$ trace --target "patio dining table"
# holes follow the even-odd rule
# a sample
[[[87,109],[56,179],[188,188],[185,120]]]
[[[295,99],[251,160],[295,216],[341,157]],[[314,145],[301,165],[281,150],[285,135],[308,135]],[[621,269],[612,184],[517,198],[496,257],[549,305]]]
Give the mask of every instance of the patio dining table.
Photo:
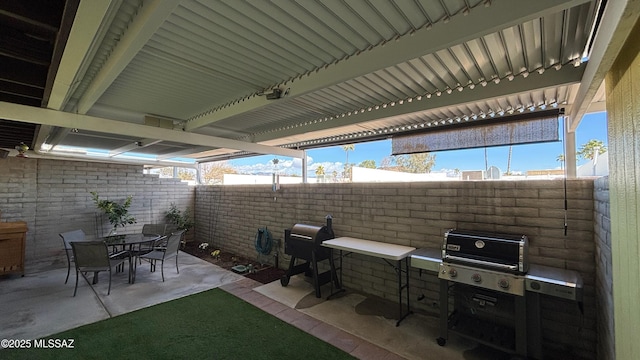
[[[136,233],[130,234],[114,235],[105,237],[104,240],[107,245],[115,249],[119,248],[125,251],[128,251],[131,257],[135,257],[141,250],[143,245],[150,245],[149,248],[158,240],[162,239],[164,236],[162,235]],[[135,277],[137,265],[135,259],[132,259],[131,272],[130,280],[132,284],[135,283]]]

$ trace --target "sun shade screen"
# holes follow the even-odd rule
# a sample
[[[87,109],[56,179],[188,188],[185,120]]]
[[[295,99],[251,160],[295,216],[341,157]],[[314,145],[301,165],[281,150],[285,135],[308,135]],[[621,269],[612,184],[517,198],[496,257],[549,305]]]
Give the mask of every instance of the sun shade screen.
[[[556,116],[549,118],[511,122],[496,123],[484,125],[477,125],[430,131],[417,134],[394,137],[392,141],[392,155],[439,151],[446,150],[462,149],[543,142],[559,141],[558,120]]]

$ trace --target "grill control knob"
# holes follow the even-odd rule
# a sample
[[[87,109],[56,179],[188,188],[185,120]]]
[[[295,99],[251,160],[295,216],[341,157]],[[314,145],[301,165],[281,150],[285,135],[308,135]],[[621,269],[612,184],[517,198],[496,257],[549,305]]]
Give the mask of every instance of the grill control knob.
[[[499,287],[506,290],[507,289],[510,287],[509,281],[506,279],[500,279],[498,283]]]
[[[474,273],[471,278],[472,278],[472,280],[476,283],[480,283],[482,280],[482,278],[480,274],[476,273]]]
[[[453,278],[457,277],[458,274],[456,270],[452,268],[451,268],[448,273],[451,278]]]

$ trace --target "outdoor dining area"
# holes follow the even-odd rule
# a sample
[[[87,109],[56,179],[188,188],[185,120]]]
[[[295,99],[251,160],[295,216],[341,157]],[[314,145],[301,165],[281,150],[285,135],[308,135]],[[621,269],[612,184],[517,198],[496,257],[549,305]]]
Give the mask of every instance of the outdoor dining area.
[[[165,235],[166,229],[166,224],[144,224],[141,234],[129,234],[108,236],[104,240],[94,241],[87,241],[83,230],[75,230],[59,234],[63,242],[68,262],[66,282],[67,283],[71,268],[71,263],[75,264],[76,280],[74,297],[76,293],[80,274],[88,281],[85,274],[93,272],[92,284],[98,284],[98,276],[100,272],[107,271],[109,278],[109,284],[107,295],[111,294],[112,270],[124,271],[124,266],[127,261],[128,283],[135,284],[137,265],[143,261],[150,263],[151,273],[156,271],[156,262],[160,262],[160,270],[163,282],[165,281],[164,270],[164,260],[175,258],[176,272],[179,273],[178,260],[178,251],[185,231],[181,230]]]

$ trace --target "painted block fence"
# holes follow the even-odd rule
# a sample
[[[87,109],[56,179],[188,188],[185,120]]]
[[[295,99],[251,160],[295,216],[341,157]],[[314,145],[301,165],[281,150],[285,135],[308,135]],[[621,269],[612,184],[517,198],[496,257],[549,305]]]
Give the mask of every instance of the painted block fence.
[[[580,271],[585,283],[584,315],[573,303],[543,297],[543,322],[546,353],[585,359],[595,358],[596,351],[610,354],[613,335],[603,338],[596,334],[611,328],[610,264],[608,218],[608,187],[604,178],[595,189],[593,179],[567,181],[567,236],[564,236],[564,183],[558,180],[544,181],[439,182],[371,184],[308,184],[286,185],[274,193],[269,185],[205,186],[189,186],[175,179],[161,179],[154,175],[144,174],[141,166],[91,162],[8,158],[0,160],[0,209],[3,221],[23,220],[28,222],[26,265],[27,273],[67,266],[57,233],[80,228],[90,237],[98,237],[102,225],[96,222],[96,210],[89,193],[96,190],[104,198],[123,199],[130,194],[135,198],[130,212],[138,219],[138,224],[128,227],[126,232],[138,232],[145,222],[164,222],[164,213],[174,201],[180,208],[193,207],[196,223],[191,235],[195,240],[248,257],[255,257],[254,238],[258,228],[267,226],[275,238],[282,240],[284,230],[296,223],[324,224],[326,215],[331,213],[336,236],[349,236],[412,246],[438,248],[447,229],[454,228],[525,234],[530,238],[530,259],[532,263]],[[368,257],[356,255],[345,259],[344,278],[346,287],[392,300],[396,299],[396,275],[393,269]],[[435,313],[438,300],[437,277],[411,269],[411,299],[415,310]],[[279,267],[286,267],[287,260],[279,243]],[[276,258],[268,255],[260,260],[273,264]]]
[[[567,236],[564,235],[564,183],[558,180],[538,181],[447,182],[352,184],[298,184],[284,185],[275,193],[269,185],[196,186],[197,240],[249,257],[256,256],[253,241],[258,228],[267,226],[275,238],[283,238],[284,229],[299,223],[322,225],[327,214],[332,215],[335,236],[346,236],[417,247],[439,248],[445,231],[451,228],[521,234],[526,234],[530,240],[530,263],[580,271],[585,283],[584,315],[574,303],[543,297],[543,322],[546,353],[579,358],[594,358],[596,338],[594,215],[594,180],[567,180]],[[392,268],[369,257],[354,255],[344,258],[344,285],[348,288],[376,295],[391,300],[397,300],[396,274]],[[436,313],[438,300],[438,285],[436,276],[411,270],[411,298],[415,309]],[[287,261],[281,245],[279,251],[280,267],[286,267]]]

